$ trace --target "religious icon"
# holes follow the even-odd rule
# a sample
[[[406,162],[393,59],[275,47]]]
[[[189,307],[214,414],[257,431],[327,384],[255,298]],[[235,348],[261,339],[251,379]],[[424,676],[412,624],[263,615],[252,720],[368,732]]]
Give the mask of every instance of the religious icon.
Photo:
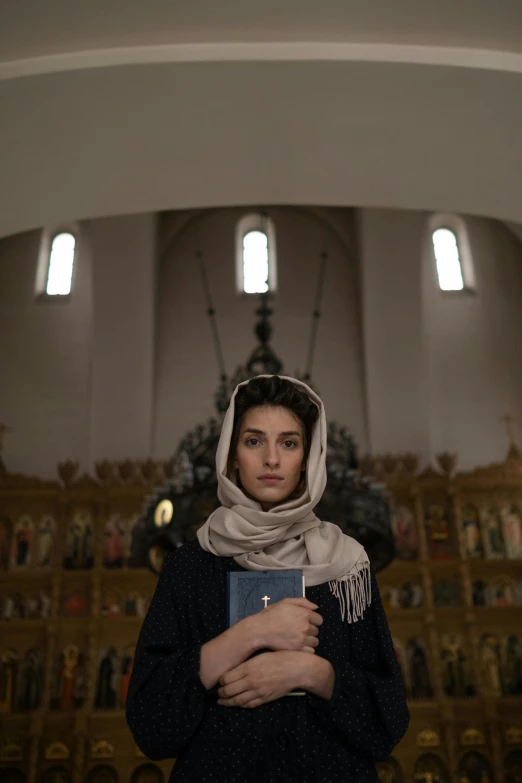
[[[482,522],[485,534],[486,553],[488,558],[501,558],[505,557],[505,546],[502,519],[497,505],[492,505],[483,510],[482,515]]]
[[[438,607],[459,606],[461,603],[460,587],[458,582],[450,580],[442,580],[433,586],[433,598],[434,606]]]
[[[7,570],[9,565],[10,551],[10,545],[12,525],[9,519],[5,516],[0,518],[0,571]]]
[[[433,694],[431,685],[427,659],[427,653],[424,643],[419,639],[414,637],[409,640],[408,647],[408,656],[411,684],[411,697],[414,699],[431,699]]]
[[[513,504],[503,510],[504,535],[506,552],[507,557],[511,559],[522,559],[522,516],[519,508]]]
[[[85,664],[84,657],[80,652],[76,645],[68,645],[63,651],[60,657],[56,683],[56,692],[55,696],[51,701],[51,709],[71,710],[82,706],[85,698]]]
[[[449,774],[443,761],[440,757],[434,754],[425,754],[416,760],[415,766],[414,779],[420,783],[449,783]]]
[[[107,591],[103,597],[102,610],[102,616],[114,617],[119,616],[122,614],[124,607],[124,602],[123,595],[120,590],[113,589]]]
[[[16,689],[18,675],[19,655],[17,651],[11,648],[0,653],[0,713],[9,713],[13,711],[15,703]]]
[[[379,783],[404,783],[404,779],[398,763],[392,758],[390,758],[385,761],[377,762],[376,766]]]
[[[485,684],[489,694],[493,696],[502,696],[501,662],[500,657],[500,640],[494,634],[484,634],[481,639],[480,644],[480,658]]]
[[[383,605],[386,610],[392,609],[396,609],[400,607],[399,600],[399,590],[397,587],[390,585],[383,585],[381,593],[382,597]]]
[[[492,606],[501,607],[512,606],[514,602],[514,596],[515,582],[508,577],[500,577],[493,581],[490,586],[490,601]]]
[[[118,675],[118,659],[116,649],[112,647],[101,649],[100,655],[95,702],[94,707],[104,709],[110,709],[116,706],[117,681]]]
[[[40,617],[40,594],[30,594],[26,596],[25,606],[26,606],[25,616],[29,619],[35,619]]]
[[[464,541],[466,554],[468,558],[474,558],[483,556],[482,538],[481,534],[479,516],[478,511],[475,506],[467,505],[462,510],[462,523],[464,534]]]
[[[14,594],[14,617],[22,619],[25,619],[26,615],[26,603],[25,598],[23,594],[19,592]]]
[[[399,599],[399,604],[401,608],[419,608],[422,604],[422,588],[417,584],[411,582],[407,582],[400,588]]]
[[[122,660],[121,676],[120,683],[120,706],[125,707],[130,679],[134,663],[135,646],[129,646],[125,648]]]
[[[72,617],[79,616],[83,616],[87,614],[87,605],[85,599],[80,591],[75,591],[65,595],[61,607],[60,614],[63,616],[68,616]]]
[[[49,515],[44,515],[40,521],[38,532],[38,536],[36,552],[36,565],[41,568],[48,567],[51,565],[51,560],[54,547],[56,526],[53,517]]]
[[[74,515],[68,529],[65,547],[64,568],[69,569],[88,569],[93,567],[93,527],[91,515],[85,511],[77,511]]]
[[[522,783],[522,751],[513,751],[506,756],[504,760],[505,783]]]
[[[11,568],[26,568],[30,562],[30,557],[33,538],[33,522],[30,516],[24,515],[16,522],[11,545]]]
[[[469,752],[460,760],[459,769],[459,782],[463,777],[471,783],[491,783],[493,779],[491,766],[489,762],[483,754],[476,752]]]
[[[2,610],[2,619],[7,620],[12,620],[15,616],[15,602],[13,594],[9,594],[4,596]]]
[[[417,534],[415,520],[413,513],[407,506],[399,505],[393,510],[391,524],[395,539],[395,543],[398,559],[405,561],[414,560],[417,556]]]
[[[522,645],[519,637],[515,634],[511,634],[504,640],[504,663],[502,667],[502,678],[505,695],[518,695],[522,694]]]
[[[48,618],[51,613],[52,600],[49,594],[45,592],[41,591],[39,595],[40,601],[40,617],[44,619]]]
[[[443,673],[444,677],[444,689],[447,696],[454,698],[466,698],[474,695],[474,688],[471,682],[471,678],[467,663],[467,658],[464,654],[462,648],[462,638],[454,634],[447,634],[441,638],[442,647],[441,652],[441,657],[444,667]]]
[[[70,774],[65,767],[55,766],[50,768],[45,771],[40,779],[41,783],[72,783],[72,778]]]
[[[104,535],[104,568],[121,568],[125,562],[124,554],[123,541],[125,533],[125,527],[123,519],[120,515],[113,515],[107,522]]]
[[[479,579],[474,581],[472,585],[472,589],[473,605],[478,606],[484,607],[490,605],[490,597],[488,585],[485,581]]]
[[[39,708],[43,684],[44,671],[43,667],[44,663],[44,657],[42,651],[36,647],[32,647],[25,655],[21,666],[20,683],[20,691],[18,695],[18,709],[21,711],[29,711]]]
[[[452,556],[453,552],[450,537],[450,527],[446,512],[443,506],[436,504],[431,504],[426,511],[425,521],[429,545],[429,554],[432,559],[446,559]]]
[[[132,591],[125,600],[125,614],[128,616],[137,616],[143,618],[146,613],[147,603],[145,598],[141,594],[136,591]]]

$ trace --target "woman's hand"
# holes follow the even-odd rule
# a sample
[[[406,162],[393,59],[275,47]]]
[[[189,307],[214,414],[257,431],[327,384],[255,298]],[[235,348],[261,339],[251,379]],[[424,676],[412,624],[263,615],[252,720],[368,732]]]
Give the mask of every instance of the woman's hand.
[[[219,682],[221,686],[218,691],[219,699],[218,704],[225,706],[252,708],[278,699],[286,695],[296,687],[303,687],[310,657],[302,652],[280,651],[263,653],[248,660],[221,676]]]
[[[243,622],[248,622],[259,640],[259,649],[267,648],[277,651],[303,651],[314,653],[318,642],[318,628],[323,622],[323,618],[315,610],[319,607],[305,598],[286,598],[247,618]]]

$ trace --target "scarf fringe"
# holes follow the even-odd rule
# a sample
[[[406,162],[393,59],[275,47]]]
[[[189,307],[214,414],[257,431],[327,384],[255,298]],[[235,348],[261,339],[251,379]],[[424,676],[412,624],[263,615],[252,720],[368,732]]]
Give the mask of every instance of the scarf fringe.
[[[371,581],[370,562],[357,562],[349,573],[339,579],[333,580],[328,583],[332,593],[339,601],[342,619],[344,621],[346,616],[348,623],[356,622],[361,618],[368,607],[371,603]]]

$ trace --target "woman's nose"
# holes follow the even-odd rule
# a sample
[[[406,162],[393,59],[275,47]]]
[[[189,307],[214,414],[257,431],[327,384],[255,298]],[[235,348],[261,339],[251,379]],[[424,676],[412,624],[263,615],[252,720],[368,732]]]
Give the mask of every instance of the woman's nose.
[[[279,459],[276,451],[269,450],[265,456],[265,463],[272,468],[273,467],[277,466],[279,463]]]

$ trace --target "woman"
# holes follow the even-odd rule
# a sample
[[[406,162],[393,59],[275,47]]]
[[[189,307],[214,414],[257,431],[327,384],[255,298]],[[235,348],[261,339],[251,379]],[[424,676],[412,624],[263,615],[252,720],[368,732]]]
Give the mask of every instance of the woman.
[[[198,532],[198,540],[185,545],[167,557],[139,637],[126,708],[128,722],[139,748],[152,759],[178,758],[170,780],[179,783],[219,781],[230,783],[337,783],[378,781],[373,760],[386,758],[407,730],[409,715],[401,676],[374,575],[363,547],[332,523],[319,521],[313,512],[326,486],[326,420],[322,401],[310,388],[295,379],[261,376],[237,386],[224,421],[216,458],[220,505]],[[284,569],[301,568],[306,579],[306,598],[285,599],[226,629],[226,576],[228,571]],[[286,696],[294,689],[305,690],[305,696]]]

